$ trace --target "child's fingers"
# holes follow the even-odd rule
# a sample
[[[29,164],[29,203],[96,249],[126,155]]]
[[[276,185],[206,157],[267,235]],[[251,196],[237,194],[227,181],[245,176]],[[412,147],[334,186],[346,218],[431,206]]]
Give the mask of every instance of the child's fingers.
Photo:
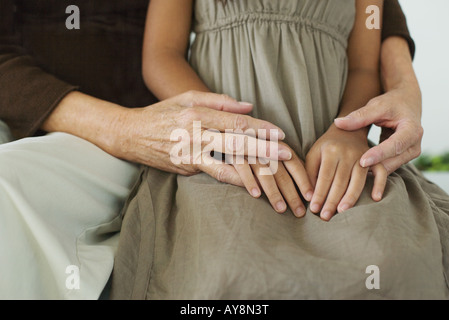
[[[322,162],[320,167],[317,181],[315,189],[312,200],[311,199],[310,210],[317,215],[320,211],[328,194],[334,178],[337,167],[338,162],[331,157],[323,157]]]
[[[205,173],[209,174],[212,177],[221,182],[231,184],[237,186],[244,187],[243,183],[240,176],[232,165],[224,163],[213,158],[209,155],[204,155],[204,161],[199,165],[199,169]]]
[[[305,207],[300,197],[291,177],[288,172],[285,168],[282,162],[280,162],[276,173],[274,176],[277,184],[284,198],[287,202],[290,208],[296,217],[302,217],[305,215],[306,211]]]
[[[345,194],[341,200],[338,206],[338,212],[340,213],[345,211],[351,208],[355,205],[359,198],[364,188],[366,182],[366,178],[368,173],[368,169],[361,167],[357,162],[353,168],[351,178],[349,185]]]
[[[374,176],[374,184],[372,192],[372,199],[375,201],[379,201],[382,199],[383,195],[385,189],[388,176],[388,173],[386,169],[382,164],[379,164],[372,167],[371,170]]]
[[[275,211],[279,213],[283,213],[287,210],[287,206],[275,180],[274,176],[271,174],[263,174],[262,169],[267,170],[265,169],[271,170],[265,165],[263,165],[258,162],[250,165],[263,190]]]
[[[314,152],[314,150],[311,150],[307,156],[306,158],[305,167],[307,173],[310,181],[312,184],[313,188],[315,188],[317,182],[319,171],[321,160],[321,153]]]
[[[311,181],[302,161],[299,158],[295,157],[289,161],[284,161],[283,163],[286,169],[291,176],[294,180],[300,191],[306,201],[311,201],[313,194],[313,186]]]
[[[255,198],[260,197],[261,193],[258,183],[247,160],[242,157],[234,157],[234,162],[233,164],[243,183],[248,192]]]
[[[347,190],[352,171],[352,167],[350,164],[346,164],[342,162],[339,162],[335,176],[327,198],[320,215],[321,218],[326,221],[329,221],[336,212],[337,211],[337,207]]]

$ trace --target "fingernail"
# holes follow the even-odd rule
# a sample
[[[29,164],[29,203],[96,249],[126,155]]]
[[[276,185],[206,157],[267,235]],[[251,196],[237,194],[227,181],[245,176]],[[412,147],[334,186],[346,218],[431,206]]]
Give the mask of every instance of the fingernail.
[[[348,204],[344,204],[340,206],[340,210],[341,212],[345,211],[349,209],[349,205]]]
[[[248,102],[239,102],[240,105],[245,106],[253,106],[253,104]]]
[[[372,166],[374,164],[374,160],[373,158],[370,158],[362,160],[362,167],[364,167],[364,168]]]
[[[342,118],[337,118],[333,120],[335,121],[344,121],[349,120],[349,117],[340,117]]]
[[[292,156],[292,153],[286,150],[282,149],[280,150],[279,150],[278,154],[279,160],[291,160]]]
[[[313,196],[313,192],[311,191],[307,193],[306,196],[305,195],[307,201],[310,201],[311,200]]]
[[[295,215],[298,217],[303,217],[305,213],[305,212],[304,208],[300,207],[298,207],[295,211]]]
[[[278,136],[279,140],[284,140],[286,136],[284,132],[280,130],[278,132]]]
[[[320,205],[316,204],[312,204],[310,208],[312,212],[317,213],[318,213],[320,209]]]
[[[331,217],[332,213],[330,211],[326,211],[322,213],[321,216],[324,220],[329,220]]]
[[[279,201],[276,205],[276,210],[280,212],[282,212],[286,209],[286,205],[283,201]]]
[[[276,140],[281,140],[285,139],[285,133],[283,131],[279,130],[275,130],[271,129],[270,132],[270,139],[271,141]]]
[[[379,192],[375,194],[375,199],[376,201],[380,201],[382,198],[382,194],[383,193]]]
[[[260,192],[257,188],[253,188],[251,191],[252,196],[254,197],[258,197],[260,196]]]

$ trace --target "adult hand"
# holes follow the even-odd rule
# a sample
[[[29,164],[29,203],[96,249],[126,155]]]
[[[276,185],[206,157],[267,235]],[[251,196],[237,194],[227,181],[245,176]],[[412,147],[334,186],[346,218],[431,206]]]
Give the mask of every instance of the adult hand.
[[[408,44],[403,37],[392,36],[383,41],[381,49],[381,76],[385,94],[373,99],[364,107],[341,119],[335,121],[336,126],[345,130],[356,130],[374,124],[383,128],[379,145],[369,150],[362,156],[360,164],[366,168],[382,162],[389,175],[402,165],[418,157],[421,152],[421,143],[423,135],[423,129],[421,125],[422,99],[420,88],[414,70]]]
[[[419,87],[409,87],[397,88],[371,100],[367,105],[344,118],[336,119],[334,124],[339,128],[344,130],[353,131],[373,124],[382,127],[382,133],[379,145],[372,148],[365,153],[360,160],[361,167],[370,167],[377,164],[382,163],[389,175],[402,165],[418,157],[421,152],[421,143],[423,135],[423,129],[421,125],[421,95]]]
[[[278,144],[278,140],[282,140],[285,135],[281,129],[266,121],[255,119],[245,114],[252,110],[252,105],[245,103],[241,103],[225,95],[196,92],[191,91],[144,108],[130,109],[121,109],[122,113],[113,127],[120,133],[118,138],[110,145],[110,153],[124,159],[153,167],[165,171],[186,175],[191,175],[201,172],[205,172],[220,181],[244,187],[244,185],[238,173],[232,165],[215,161],[210,158],[210,147],[216,152],[254,157],[260,156],[259,151],[252,146],[263,145],[266,150],[277,150],[276,154],[271,154],[267,158],[273,160],[290,160],[292,156],[290,149],[286,146]],[[244,139],[225,139],[226,130],[245,132],[250,131],[255,134]],[[187,151],[188,157],[177,158],[182,161],[173,161],[176,151]],[[259,130],[266,134],[261,140],[257,138]],[[200,153],[196,153],[194,142],[200,146]],[[187,136],[180,140],[178,134],[184,132]],[[245,141],[238,144],[234,141]],[[204,139],[204,135],[212,139]],[[195,127],[200,121],[200,127]]]

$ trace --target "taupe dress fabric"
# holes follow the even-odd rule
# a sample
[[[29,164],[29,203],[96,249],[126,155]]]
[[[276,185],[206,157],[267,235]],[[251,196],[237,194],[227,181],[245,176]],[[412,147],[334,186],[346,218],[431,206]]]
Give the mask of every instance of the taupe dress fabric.
[[[205,174],[185,177],[144,168],[125,208],[121,236],[113,273],[112,298],[129,299],[445,299],[449,297],[448,283],[449,259],[449,196],[427,180],[411,165],[405,165],[389,177],[384,199],[376,204],[370,197],[373,179],[369,177],[363,194],[355,207],[325,223],[309,211],[303,219],[296,219],[290,211],[281,215],[274,212],[266,198],[254,199],[242,188],[220,183]],[[240,100],[253,102],[256,107],[253,115],[279,125],[287,134],[286,142],[303,158],[314,142],[329,127],[337,113],[347,77],[347,40],[353,25],[355,13],[355,0],[279,0],[227,1],[226,7],[219,1],[197,0],[195,6],[195,23],[196,39],[191,51],[191,64],[212,91],[228,94]],[[365,283],[371,279],[368,267],[375,265],[379,271],[379,289],[369,289]]]

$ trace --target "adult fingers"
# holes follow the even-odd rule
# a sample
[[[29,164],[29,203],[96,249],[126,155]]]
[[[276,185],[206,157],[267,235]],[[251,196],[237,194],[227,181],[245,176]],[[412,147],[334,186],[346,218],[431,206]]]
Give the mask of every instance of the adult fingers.
[[[386,117],[388,112],[386,108],[382,105],[377,102],[377,100],[373,99],[368,104],[361,108],[351,113],[345,117],[335,119],[334,122],[337,127],[343,130],[352,131],[361,129],[370,125],[378,122]]]
[[[244,134],[249,136],[258,137],[262,139],[279,140],[283,140],[285,137],[285,133],[278,127],[267,121],[254,118],[246,115],[233,113],[196,106],[198,107],[186,108],[180,112],[180,116],[183,121],[187,123],[200,122],[202,128],[216,130],[222,132],[230,132],[240,134]]]
[[[277,161],[290,160],[293,156],[292,152],[288,146],[280,144],[276,141],[266,140],[240,134],[228,133],[223,133],[209,130],[202,133],[201,144],[207,147],[208,150],[211,150],[225,154],[234,155],[254,157]]]
[[[391,158],[395,158],[403,153],[411,147],[419,142],[423,134],[423,130],[409,124],[400,124],[397,128],[394,134],[389,137],[389,138],[378,145],[370,149],[361,157],[360,164],[364,167],[370,167]]]
[[[198,166],[201,171],[208,174],[220,182],[226,183],[242,187],[246,187],[245,186],[239,174],[233,166],[222,162],[218,160],[214,159],[208,155],[204,155],[204,160],[206,161],[202,161]]]
[[[223,94],[219,94],[207,92],[191,91],[187,92],[172,99],[178,100],[179,104],[185,107],[193,107],[197,106],[201,107],[205,107],[216,110],[242,114],[246,114],[250,112],[253,108],[253,104],[246,102],[240,102],[233,98],[227,95]]]
[[[421,148],[419,143],[411,148],[407,149],[405,152],[400,155],[386,160],[382,162],[381,163],[387,171],[388,175],[392,173],[402,166],[404,164],[409,162],[418,157],[421,153]]]

